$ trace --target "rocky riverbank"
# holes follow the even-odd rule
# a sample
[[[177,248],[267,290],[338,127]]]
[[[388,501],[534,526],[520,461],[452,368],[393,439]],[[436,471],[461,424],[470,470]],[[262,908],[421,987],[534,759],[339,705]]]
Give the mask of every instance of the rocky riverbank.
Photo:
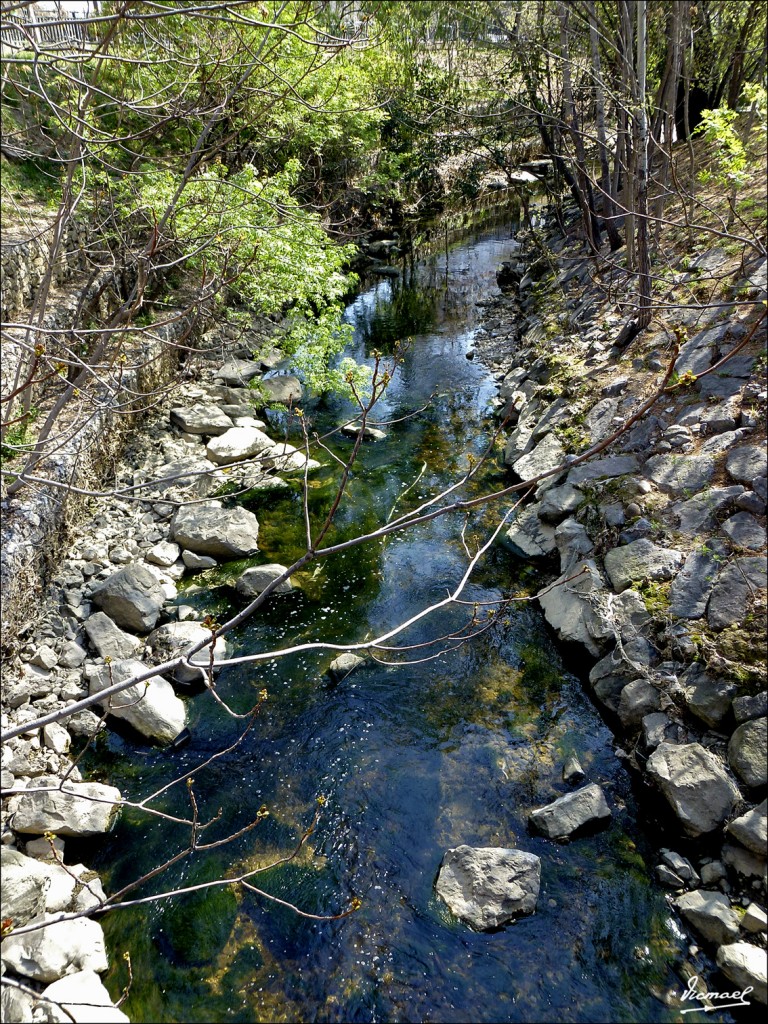
[[[203,363],[197,384],[186,383],[161,404],[128,446],[116,471],[116,491],[124,496],[105,505],[96,501],[77,529],[78,537],[53,574],[38,610],[5,666],[2,727],[7,738],[2,750],[3,965],[7,982],[2,991],[3,1020],[60,1019],[49,1000],[60,1002],[79,1020],[83,1004],[97,1007],[102,1021],[126,1021],[98,977],[109,966],[100,924],[77,915],[105,906],[107,899],[97,875],[67,857],[66,840],[96,838],[109,830],[124,801],[116,787],[83,781],[74,752],[104,729],[107,712],[143,740],[167,745],[184,742],[187,710],[173,687],[191,691],[202,682],[203,669],[183,660],[189,649],[212,635],[192,608],[177,601],[179,579],[217,566],[221,560],[248,559],[258,563],[258,518],[238,504],[211,497],[220,490],[260,492],[289,487],[286,477],[313,471],[319,464],[276,436],[270,436],[257,414],[266,402],[293,403],[302,396],[298,379],[284,374],[261,379],[258,391],[246,385],[275,366],[278,352],[267,356]],[[235,583],[242,594],[255,597],[284,567],[258,564],[246,569]],[[161,663],[171,663],[167,672],[93,705],[103,690]],[[223,638],[213,648],[214,662],[227,653]],[[23,728],[45,716],[46,724]],[[201,664],[209,666],[207,650]]]
[[[666,322],[656,321],[625,348],[617,347],[631,299],[620,271],[599,270],[578,241],[546,227],[524,238],[517,258],[500,268],[501,296],[483,302],[485,317],[475,350],[498,374],[500,415],[507,421],[503,459],[513,479],[529,480],[558,469],[535,484],[506,534],[505,543],[518,558],[537,560],[553,581],[539,592],[539,603],[550,625],[569,651],[617,739],[617,752],[639,775],[649,817],[672,849],[661,849],[657,874],[684,923],[735,987],[753,986],[753,999],[766,1003],[766,693],[765,644],[766,573],[766,415],[765,334],[766,260],[747,265],[718,247],[699,252],[676,274],[666,301],[675,306]],[[711,304],[690,299],[702,289],[723,299]],[[679,345],[674,370],[663,380]]]

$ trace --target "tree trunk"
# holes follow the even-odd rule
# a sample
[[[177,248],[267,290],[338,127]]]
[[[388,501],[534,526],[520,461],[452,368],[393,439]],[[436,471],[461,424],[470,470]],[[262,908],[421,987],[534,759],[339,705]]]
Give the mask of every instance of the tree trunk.
[[[560,21],[560,36],[562,63],[562,76],[563,98],[565,110],[565,119],[573,145],[576,159],[578,186],[578,201],[581,209],[587,243],[593,252],[598,253],[601,239],[600,229],[595,212],[590,180],[586,170],[586,158],[583,138],[578,122],[571,83],[569,33],[569,11],[567,5],[561,0],[558,4],[558,13]]]
[[[636,0],[637,28],[637,103],[636,107],[637,129],[637,198],[635,206],[637,213],[637,260],[639,300],[638,305],[638,325],[640,329],[647,327],[651,318],[651,288],[648,219],[648,121],[646,108],[647,48],[647,0]]]
[[[611,181],[605,126],[605,91],[598,42],[597,25],[594,0],[589,0],[587,5],[589,20],[592,67],[595,91],[596,117],[599,152],[601,171],[602,207],[606,228],[612,252],[619,249],[623,243],[619,234],[616,208],[612,200]]]

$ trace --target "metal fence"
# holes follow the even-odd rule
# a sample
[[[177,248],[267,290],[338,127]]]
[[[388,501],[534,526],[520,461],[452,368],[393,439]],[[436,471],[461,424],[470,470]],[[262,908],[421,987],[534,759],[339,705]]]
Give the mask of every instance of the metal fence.
[[[23,12],[28,15],[3,14],[0,23],[0,39],[3,49],[14,50],[57,49],[83,49],[93,44],[96,40],[96,28],[89,20],[77,17],[76,13],[60,14],[35,11],[30,18],[28,12]]]

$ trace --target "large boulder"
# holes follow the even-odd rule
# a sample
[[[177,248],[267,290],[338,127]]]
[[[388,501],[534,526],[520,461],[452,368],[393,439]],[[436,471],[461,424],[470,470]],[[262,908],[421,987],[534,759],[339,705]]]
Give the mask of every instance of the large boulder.
[[[227,465],[262,453],[273,448],[275,442],[259,428],[244,426],[236,426],[211,440],[206,447],[206,454],[209,460],[217,465]]]
[[[540,886],[540,858],[528,852],[505,848],[474,848],[462,845],[445,853],[436,884],[436,891],[456,916],[478,930],[497,929],[520,915],[532,914],[535,910]]]
[[[131,657],[142,642],[139,638],[120,629],[110,617],[103,612],[95,612],[84,623],[84,629],[93,647],[101,657],[117,660]]]
[[[768,718],[762,717],[744,723],[735,730],[728,744],[728,762],[739,777],[747,786],[754,788],[764,786],[768,780],[768,767],[766,763],[766,750],[768,746]]]
[[[723,945],[718,949],[716,958],[718,966],[725,976],[743,991],[751,987],[750,999],[752,997],[763,1006],[768,1002],[768,977],[766,951],[748,942],[740,941]]]
[[[43,1012],[47,1015],[44,1019],[51,1024],[100,1024],[130,1024],[129,1018],[113,1004],[111,997],[96,973],[91,970],[84,970],[69,975],[47,986],[43,991],[38,1005],[38,1013]]]
[[[519,510],[515,515],[510,527],[502,536],[502,543],[511,550],[513,554],[520,558],[541,557],[552,553],[555,549],[555,530],[551,525],[542,522],[538,516],[538,505],[530,505]]]
[[[287,405],[291,405],[302,400],[303,390],[300,382],[297,377],[290,375],[280,375],[261,380],[258,388],[268,404],[277,403]]]
[[[184,548],[202,555],[209,555],[216,558],[233,559],[250,556],[258,551],[258,537],[259,525],[255,515],[242,507],[226,509],[217,504],[207,503],[180,507],[175,514],[171,524],[171,536]]]
[[[232,420],[215,405],[196,404],[192,406],[173,408],[170,413],[171,424],[190,434],[213,436],[222,434],[233,426]]]
[[[266,589],[271,583],[285,572],[287,567],[273,563],[249,568],[237,580],[236,588],[239,593],[247,597],[256,597]],[[290,578],[281,582],[272,593],[288,593],[293,589]]]
[[[710,483],[715,474],[716,464],[714,455],[678,455],[662,454],[650,458],[643,468],[643,474],[655,483],[663,491],[671,495],[696,494]]]
[[[154,678],[132,684],[120,692],[109,697],[105,707],[113,717],[123,720],[143,735],[162,744],[170,744],[186,726],[186,709],[184,703],[176,695],[171,684],[161,676]],[[147,665],[134,659],[125,659],[97,669],[90,676],[90,694],[94,695],[111,686],[147,672]]]
[[[650,756],[646,766],[648,775],[656,783],[688,835],[694,837],[710,832],[720,827],[730,815],[739,797],[738,789],[715,756],[698,743],[678,745],[663,742]]]
[[[1,944],[0,951],[4,965],[15,972],[38,981],[52,982],[68,974],[83,970],[103,972],[108,966],[103,930],[97,922],[84,918],[59,922],[54,918],[39,917],[29,923],[44,925],[36,930],[22,934],[11,933]]]
[[[683,562],[684,556],[680,551],[658,546],[648,539],[642,538],[624,546],[612,549],[606,553],[604,560],[605,569],[615,590],[621,592],[632,586],[636,582],[650,580],[670,580]]]
[[[542,440],[530,451],[515,461],[512,467],[514,472],[523,480],[533,479],[556,468],[562,464],[566,454],[563,446],[556,434],[551,433],[544,436]]]
[[[45,908],[45,892],[48,884],[46,872],[40,863],[12,848],[0,845],[0,866],[2,870],[2,882],[0,912],[3,921],[11,920],[16,928],[26,924],[29,920],[42,914]]]
[[[751,605],[757,592],[766,587],[766,571],[768,564],[765,556],[750,556],[738,558],[728,564],[716,578],[707,611],[707,617],[709,624],[713,629],[720,630],[733,625],[740,625]]]
[[[586,570],[574,579],[569,578],[577,572],[576,568],[560,577],[556,582],[538,593],[537,598],[547,620],[563,641],[583,644],[592,656],[599,657],[610,634],[600,610],[600,600],[605,594],[605,589],[594,561],[588,558],[585,562]]]
[[[204,640],[211,640],[211,631],[201,624],[193,621],[166,623],[154,630],[147,639],[148,645],[163,662],[179,656],[187,656],[190,649]],[[210,661],[210,646],[206,646],[193,656],[194,663],[202,665],[200,668],[183,665],[177,666],[173,671],[172,678],[179,683],[185,684],[205,682]],[[213,648],[214,671],[218,663],[228,655],[228,646],[225,637],[218,637]]]
[[[761,804],[754,807],[728,824],[726,828],[729,833],[748,849],[759,856],[765,858],[768,841],[768,800],[763,800]]]
[[[686,893],[676,899],[675,904],[686,921],[706,940],[718,945],[733,941],[739,937],[739,915],[731,908],[728,898],[721,893],[704,890],[695,890]]]
[[[529,819],[532,826],[547,837],[560,840],[565,839],[582,829],[604,823],[612,816],[601,787],[593,783],[557,799],[551,803],[532,812]]]
[[[119,790],[115,787],[93,782],[81,783],[42,778],[38,781],[41,786],[50,786],[53,791],[48,791],[38,788],[29,788],[20,796],[13,798],[11,805],[11,826],[15,832],[43,835],[48,831],[60,836],[72,836],[87,837],[105,833],[111,828],[119,810],[122,798]]]
[[[145,566],[136,564],[127,566],[115,573],[92,591],[93,602],[120,627],[141,633],[150,631],[154,626],[165,602],[165,595],[161,585],[156,576]]]

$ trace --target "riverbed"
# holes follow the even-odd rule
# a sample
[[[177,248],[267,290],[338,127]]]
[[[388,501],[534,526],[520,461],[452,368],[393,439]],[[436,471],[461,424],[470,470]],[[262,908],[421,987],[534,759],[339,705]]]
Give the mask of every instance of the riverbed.
[[[560,656],[530,595],[541,585],[540,571],[494,544],[456,604],[420,620],[392,642],[393,649],[332,687],[325,672],[335,652],[305,652],[221,672],[218,692],[243,713],[266,687],[269,697],[254,727],[232,750],[199,772],[197,766],[233,742],[243,727],[206,694],[190,698],[190,745],[172,754],[110,735],[88,766],[135,801],[191,769],[201,819],[222,815],[204,834],[208,842],[243,828],[265,804],[271,816],[235,842],[185,860],[141,889],[140,895],[232,875],[290,854],[323,797],[319,824],[295,860],[257,876],[259,888],[312,914],[334,915],[359,898],[360,910],[338,922],[310,920],[254,894],[218,889],[109,915],[103,923],[113,955],[113,981],[126,981],[119,953],[130,950],[134,980],[125,1008],[132,1021],[296,1021],[650,1022],[680,1019],[665,1001],[684,986],[675,969],[687,948],[653,875],[654,849],[645,837],[630,776],[614,752],[611,734]],[[387,438],[364,446],[329,540],[341,540],[372,529],[451,485],[487,449],[497,425],[492,412],[496,381],[472,354],[481,301],[496,293],[495,268],[512,253],[513,228],[506,224],[430,257],[402,275],[371,280],[346,310],[355,333],[350,355],[368,361],[408,339],[400,365],[374,416]],[[467,560],[508,508],[480,511],[467,521],[458,513],[333,556],[300,577],[294,592],[275,598],[235,634],[234,654],[275,650],[305,641],[363,643],[444,598],[466,571]],[[476,846],[516,846],[542,857],[542,885],[536,914],[494,933],[476,933],[452,917],[433,891],[444,850],[464,843]],[[573,753],[606,794],[613,818],[604,831],[562,845],[528,833],[527,813],[571,789],[562,779],[563,762]],[[184,828],[128,809],[100,849],[94,865],[111,893],[186,845]],[[291,491],[249,501],[260,522],[261,561],[289,564],[304,551],[303,498],[298,484]],[[219,618],[243,604],[222,573],[203,574],[178,600]],[[310,479],[308,507],[313,521],[320,522],[334,493],[340,467],[325,453],[325,468]],[[307,410],[319,434],[349,418],[353,407],[338,399]],[[186,786],[176,786],[157,804],[167,813],[189,812]],[[476,621],[489,627],[471,642],[433,641],[461,630],[476,612]],[[466,494],[506,480],[495,456]],[[323,443],[343,461],[354,442],[336,435]],[[487,611],[512,592],[521,598],[488,620]]]

